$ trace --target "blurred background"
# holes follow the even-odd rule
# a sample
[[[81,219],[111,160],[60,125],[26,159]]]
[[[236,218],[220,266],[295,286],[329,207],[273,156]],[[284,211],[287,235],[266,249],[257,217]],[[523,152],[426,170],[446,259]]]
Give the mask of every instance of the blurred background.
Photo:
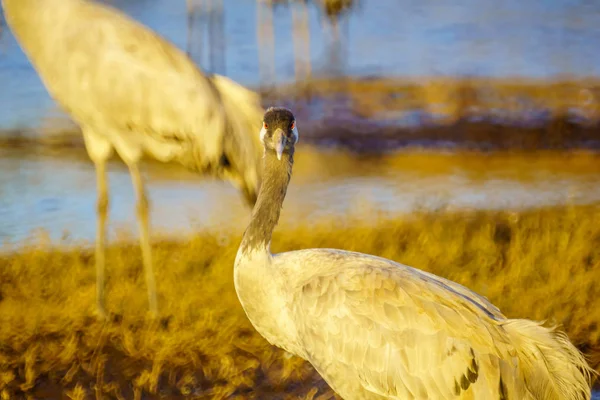
[[[600,201],[600,2],[590,0],[505,0],[501,2],[414,0],[280,0],[104,0],[152,28],[188,53],[204,71],[225,75],[261,94],[264,106],[286,105],[295,111],[301,136],[294,174],[280,223],[285,229],[352,217],[359,226],[379,225],[383,214],[404,222],[413,212],[426,216],[421,233],[437,225],[437,215],[455,215],[504,215],[502,221],[519,230],[519,216],[545,209],[525,233],[540,238],[552,237],[538,252],[547,254],[560,244],[586,247],[577,258],[586,261],[584,281],[597,278],[600,257],[594,247],[600,244],[598,205]],[[50,241],[93,247],[96,197],[94,167],[86,155],[79,129],[55,105],[0,16],[0,240],[12,251],[41,230]],[[152,203],[152,230],[176,240],[203,231],[226,230],[241,235],[250,215],[231,184],[201,177],[174,166],[149,163],[144,167]],[[115,156],[109,170],[111,197],[109,233],[114,241],[122,230],[135,234],[135,200],[126,166]],[[570,292],[585,293],[581,304],[588,304],[588,320],[578,326],[571,313],[580,305],[522,316],[557,319],[577,334],[579,348],[594,349],[596,367],[600,363],[598,313],[593,295],[599,288],[570,288]],[[436,271],[469,285],[465,272],[442,268]],[[492,242],[505,244],[499,225],[490,216]],[[450,237],[464,233],[459,226],[444,225]],[[552,280],[554,266],[547,267],[550,275],[535,276],[536,282]],[[490,290],[487,294],[494,302],[508,292]],[[92,291],[93,273],[90,269],[87,283]],[[475,253],[474,259],[486,258],[483,253]],[[585,231],[568,235],[585,225]]]
[[[285,104],[297,112],[303,144],[314,144],[317,154],[325,148],[374,155],[395,152],[383,158],[321,163],[318,168],[303,163],[301,152],[286,215],[297,221],[299,212],[317,218],[324,213],[343,213],[356,202],[367,202],[389,211],[409,211],[415,207],[453,207],[518,208],[567,203],[591,203],[600,199],[600,165],[591,153],[600,145],[597,126],[600,115],[600,5],[593,1],[556,0],[546,3],[513,0],[497,3],[463,0],[449,5],[433,1],[338,1],[340,12],[329,17],[321,1],[281,1],[272,5],[255,1],[199,0],[113,0],[109,2],[151,27],[188,52],[205,71],[223,74],[264,94],[264,105]],[[0,44],[0,144],[0,217],[0,240],[23,240],[33,229],[44,228],[57,238],[67,229],[72,235],[93,239],[94,170],[83,150],[81,134],[56,107],[9,31],[4,27]],[[176,169],[165,173],[165,166],[149,167],[154,226],[179,232],[208,224],[236,226],[247,214],[229,183],[204,180]],[[112,192],[111,228],[134,225],[133,194],[126,170],[119,160],[110,172]],[[540,149],[573,149],[586,155],[567,157],[530,151]],[[520,152],[509,156],[491,154],[491,150],[508,148]],[[434,153],[426,157],[414,157],[419,152]],[[485,150],[460,154],[464,149]]]

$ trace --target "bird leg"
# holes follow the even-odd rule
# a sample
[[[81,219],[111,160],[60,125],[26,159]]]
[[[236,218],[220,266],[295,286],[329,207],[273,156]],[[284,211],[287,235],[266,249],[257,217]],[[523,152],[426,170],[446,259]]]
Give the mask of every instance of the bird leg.
[[[211,0],[210,2],[208,30],[209,42],[208,46],[209,52],[210,72],[225,75],[225,62],[224,57],[225,53],[224,26],[223,0]]]
[[[203,55],[204,43],[204,20],[206,9],[205,1],[201,0],[186,0],[187,6],[187,43],[186,47],[188,56],[198,64],[202,68],[206,68],[203,64],[204,54]],[[197,42],[194,39],[196,22],[199,22],[200,36]]]
[[[105,251],[106,229],[106,223],[109,203],[107,187],[106,162],[103,160],[95,163],[97,183],[97,228],[96,237],[95,260],[96,268],[97,312],[100,318],[104,319],[106,317],[105,298]]]
[[[260,0],[257,4],[257,23],[258,35],[257,39],[258,43],[259,69],[260,81],[261,89],[264,88],[272,89],[274,85],[276,75],[275,67],[273,13],[273,7],[272,0]],[[267,53],[265,56],[265,49]]]
[[[341,49],[339,21],[337,16],[336,18],[330,21],[331,44],[333,48],[330,54],[332,55],[332,64],[334,68],[336,77],[340,76],[341,60]]]
[[[193,0],[186,0],[187,10],[187,27],[186,31],[187,35],[186,44],[186,51],[188,56],[192,57],[192,51],[191,46],[193,29],[195,13],[195,5],[193,4]]]
[[[149,223],[148,216],[149,204],[141,175],[137,164],[130,164],[129,169],[137,199],[137,216],[140,234],[140,243],[142,254],[142,258],[148,294],[149,307],[150,313],[154,318],[157,314],[157,299],[155,278],[152,263],[150,242],[149,239]]]
[[[294,31],[293,37],[295,58],[295,71],[297,84],[303,81],[304,85],[308,85],[311,73],[310,34],[308,20],[308,13],[306,1],[302,1],[298,4],[294,4],[292,7],[293,31]]]

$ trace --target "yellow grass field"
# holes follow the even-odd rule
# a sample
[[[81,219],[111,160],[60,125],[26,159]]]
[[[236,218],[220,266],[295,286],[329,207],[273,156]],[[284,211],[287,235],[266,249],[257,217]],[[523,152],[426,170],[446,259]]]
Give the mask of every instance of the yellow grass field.
[[[214,399],[327,399],[335,396],[308,364],[271,346],[254,331],[237,300],[232,281],[233,262],[242,231],[229,234],[204,232],[180,242],[157,239],[154,243],[162,317],[154,324],[144,318],[147,304],[139,251],[135,241],[122,240],[110,247],[107,263],[109,271],[108,298],[111,321],[102,325],[93,316],[95,294],[93,257],[89,247],[48,247],[41,238],[9,248],[0,257],[0,398],[135,399],[183,398]],[[562,326],[574,343],[587,354],[594,369],[600,369],[600,206],[571,206],[513,213],[484,211],[423,213],[409,216],[374,215],[368,224],[361,218],[322,222],[311,226],[282,227],[276,231],[272,247],[275,252],[308,247],[333,247],[366,252],[390,258],[453,279],[489,297],[507,316],[540,319]]]

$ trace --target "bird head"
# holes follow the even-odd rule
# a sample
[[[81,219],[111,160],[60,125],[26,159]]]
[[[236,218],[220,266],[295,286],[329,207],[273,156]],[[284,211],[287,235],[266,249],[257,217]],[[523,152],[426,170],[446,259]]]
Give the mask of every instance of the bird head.
[[[280,161],[284,153],[293,154],[295,145],[298,142],[299,136],[295,118],[293,114],[289,109],[281,107],[272,107],[266,110],[263,119],[263,125],[260,134],[260,139],[264,146],[266,152],[270,151],[274,152]]]

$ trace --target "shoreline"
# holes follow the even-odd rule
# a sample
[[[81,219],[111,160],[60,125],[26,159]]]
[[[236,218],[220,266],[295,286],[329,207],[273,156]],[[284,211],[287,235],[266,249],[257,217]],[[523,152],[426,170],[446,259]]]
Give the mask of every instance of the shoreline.
[[[274,104],[293,108],[298,119],[302,121],[302,141],[324,147],[337,147],[354,152],[379,153],[412,147],[434,149],[472,149],[484,151],[506,150],[565,149],[581,149],[600,150],[600,78],[580,78],[558,77],[551,79],[448,77],[424,77],[411,79],[400,77],[330,77],[316,76],[306,82],[282,84],[273,88],[248,87],[260,96],[265,107]],[[84,145],[78,128],[60,111],[52,112],[49,120],[40,119],[39,128],[6,127],[0,130],[0,147],[37,146],[60,147],[78,147]]]
[[[338,149],[360,154],[380,154],[399,151],[427,150],[448,151],[497,151],[582,150],[596,152],[600,151],[600,124],[592,126],[585,126],[562,119],[556,119],[539,127],[513,126],[490,122],[474,122],[461,120],[449,125],[435,125],[416,127],[380,126],[373,124],[362,124],[356,121],[338,122],[326,121],[306,121],[303,125],[303,142],[317,147]],[[16,129],[0,131],[0,148],[24,148],[46,150],[84,149],[83,139],[78,128],[68,130],[62,130],[49,133]]]

